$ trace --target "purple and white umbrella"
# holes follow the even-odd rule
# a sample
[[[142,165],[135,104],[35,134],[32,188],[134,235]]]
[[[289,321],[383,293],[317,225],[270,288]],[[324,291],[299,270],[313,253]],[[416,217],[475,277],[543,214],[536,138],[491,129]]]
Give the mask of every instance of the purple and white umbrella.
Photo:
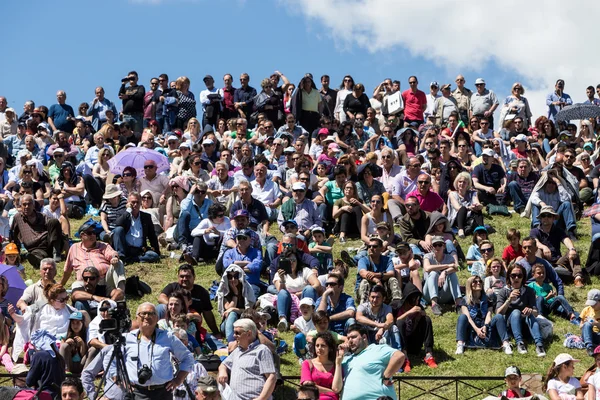
[[[119,152],[115,157],[111,158],[108,162],[110,168],[110,172],[114,174],[122,175],[124,168],[130,166],[136,169],[137,175],[138,177],[145,176],[144,167],[144,163],[149,160],[155,161],[157,168],[157,173],[169,170],[170,165],[167,157],[155,150],[142,147],[131,147]]]
[[[16,305],[17,302],[21,297],[24,291],[27,286],[24,282],[19,272],[15,266],[11,266],[3,264],[0,264],[0,275],[5,276],[7,280],[9,287],[7,292],[5,296],[9,303]]]

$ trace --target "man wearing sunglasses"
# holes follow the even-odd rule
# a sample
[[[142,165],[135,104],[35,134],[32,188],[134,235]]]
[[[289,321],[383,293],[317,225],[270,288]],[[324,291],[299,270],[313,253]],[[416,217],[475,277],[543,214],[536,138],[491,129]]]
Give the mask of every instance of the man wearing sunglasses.
[[[192,230],[197,227],[202,220],[208,218],[208,209],[213,204],[212,200],[206,197],[208,189],[207,183],[199,182],[192,186],[188,195],[181,202],[180,206],[181,212],[177,224],[177,229],[178,235],[176,239],[179,248],[185,253],[187,247],[193,243],[193,238],[191,234]]]
[[[100,277],[98,269],[93,266],[88,266],[83,270],[82,275],[83,284],[73,289],[72,296],[73,306],[79,310],[83,311],[86,310],[93,320],[98,314],[98,305],[104,301],[109,299],[106,285],[99,285]],[[120,300],[124,298],[124,292],[121,292]],[[123,280],[123,288],[124,286],[125,280]]]
[[[384,249],[382,239],[376,236],[372,236],[367,244],[368,250],[368,255],[359,258],[356,282],[356,296],[361,304],[369,300],[369,293],[372,287],[376,285],[384,287],[386,291],[386,298],[392,302],[398,302],[402,296],[401,288],[397,278],[396,279],[395,271],[391,257],[382,255]]]
[[[244,270],[248,282],[254,290],[257,299],[261,293],[265,293],[268,285],[260,280],[263,260],[261,250],[251,246],[250,233],[250,229],[240,229],[235,236],[236,246],[237,247],[227,250],[223,256],[223,267],[226,271],[229,266],[236,265]]]
[[[143,127],[143,113],[144,109],[143,104],[145,93],[145,87],[142,85],[138,85],[138,75],[136,71],[130,71],[127,76],[121,80],[122,83],[120,88],[118,97],[122,100],[122,107],[123,121],[131,121],[134,132],[141,132]]]
[[[141,191],[150,190],[153,196],[153,204],[165,205],[167,199],[170,194],[169,179],[168,175],[160,174],[157,173],[157,163],[153,160],[146,160],[144,163],[144,175],[140,178],[141,186]]]

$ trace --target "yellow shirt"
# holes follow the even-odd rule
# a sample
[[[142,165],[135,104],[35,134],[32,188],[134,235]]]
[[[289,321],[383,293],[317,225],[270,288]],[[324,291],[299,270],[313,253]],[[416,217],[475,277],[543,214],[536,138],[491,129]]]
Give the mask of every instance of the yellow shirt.
[[[591,318],[597,321],[598,318],[596,312],[591,306],[585,306],[580,315],[581,320],[584,322],[588,319]],[[593,329],[594,332],[599,333],[600,331],[598,327],[594,326]]]
[[[319,91],[313,88],[310,93],[305,92],[307,91],[302,90],[302,110],[309,112],[319,112],[318,107],[320,100],[320,95]]]

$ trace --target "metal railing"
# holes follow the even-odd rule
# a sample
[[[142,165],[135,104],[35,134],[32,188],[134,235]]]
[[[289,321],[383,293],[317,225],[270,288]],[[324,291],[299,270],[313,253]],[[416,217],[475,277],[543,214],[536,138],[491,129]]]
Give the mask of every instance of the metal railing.
[[[421,376],[399,375],[393,378],[398,398],[402,400],[428,399],[451,400],[463,400],[480,399],[487,396],[497,396],[505,387],[504,376]],[[299,384],[300,376],[283,376],[284,385],[278,387],[274,394],[274,399],[290,399]]]

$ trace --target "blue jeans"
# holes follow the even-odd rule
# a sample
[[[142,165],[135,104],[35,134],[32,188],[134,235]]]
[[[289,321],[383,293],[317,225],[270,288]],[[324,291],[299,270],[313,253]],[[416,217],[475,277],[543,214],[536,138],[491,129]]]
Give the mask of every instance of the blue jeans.
[[[279,243],[276,237],[271,235],[264,239],[261,238],[262,244],[265,249],[263,260],[262,270],[265,271],[270,267],[271,263],[277,256],[277,251]]]
[[[594,347],[600,344],[600,333],[594,332],[593,330],[593,326],[591,322],[585,322],[581,329],[582,333],[582,337],[586,347]]]
[[[163,319],[166,317],[167,309],[167,305],[165,304],[159,304],[156,307],[157,314],[158,316],[158,320]]]
[[[154,263],[158,261],[160,257],[157,253],[151,250],[144,251],[140,248],[132,247],[125,241],[126,233],[124,228],[119,226],[114,229],[113,234],[113,247],[118,253],[120,258],[128,261]]]
[[[422,250],[421,249],[418,245],[411,244],[409,245],[414,255],[421,256],[421,257],[424,255]]]
[[[401,343],[400,334],[397,326],[394,323],[390,328],[383,333],[382,339],[378,343],[376,340],[376,336],[377,330],[373,331],[374,330],[368,330],[368,338],[370,344],[386,344],[395,349],[401,349]]]
[[[539,325],[536,318],[532,315],[526,316],[522,315],[521,310],[513,310],[510,315],[507,315],[506,320],[507,318],[508,326],[512,333],[516,343],[524,343],[522,331],[523,324],[526,324],[533,339],[537,347],[543,345],[542,337],[540,331]]]
[[[508,191],[511,198],[513,202],[513,206],[514,210],[520,210],[525,208],[527,203],[528,199],[523,193],[520,187],[516,181],[513,181],[508,184]]]
[[[553,302],[551,303],[546,302],[542,296],[536,296],[536,306],[540,314],[544,316],[547,316],[554,312],[558,314],[563,318],[570,319],[570,316],[575,313],[572,307],[564,296],[560,295],[555,297]]]
[[[445,241],[446,247],[446,253],[452,255],[453,253],[456,254],[457,252],[457,250],[452,240],[447,240]]]
[[[437,299],[436,303],[445,304],[455,303],[453,302],[461,296],[459,281],[456,273],[448,274],[445,281],[441,289],[438,285],[438,279],[440,275],[439,271],[428,272],[424,287],[423,298],[427,301],[431,302],[432,299]]]
[[[561,228],[566,231],[570,231],[576,228],[576,221],[572,204],[571,202],[562,202],[556,212],[559,216],[554,222],[555,225]],[[532,227],[536,227],[540,225],[539,219],[540,207],[534,205],[532,208]]]
[[[306,352],[307,342],[306,337],[303,333],[299,333],[295,335],[294,339],[294,343],[293,350],[297,357],[301,358],[306,356]]]
[[[179,245],[187,245],[193,243],[193,239],[191,235],[190,220],[191,222],[191,214],[186,211],[185,212],[181,212],[179,218],[177,222],[177,229],[176,227],[177,235],[176,240]]]
[[[543,149],[546,154],[548,154],[552,149],[550,143],[550,141],[546,138],[544,138],[543,141]]]
[[[291,294],[285,289],[278,291],[277,298],[277,309],[279,317],[286,317],[289,321],[292,301]],[[308,285],[302,291],[302,298],[309,297],[316,301],[317,299],[317,295],[316,291],[312,286]]]
[[[509,341],[506,324],[503,316],[499,315],[495,315],[490,322],[488,329],[488,336],[486,340],[482,340],[482,344],[485,344],[486,347],[493,347],[501,344],[505,341]],[[456,332],[457,341],[460,341],[464,343],[469,343],[471,338],[474,336],[474,331],[471,325],[468,321],[468,317],[462,313],[458,318]]]
[[[483,150],[481,144],[478,142],[474,142],[474,149],[476,157],[477,157],[481,156],[482,150]]]
[[[225,333],[228,342],[230,342],[234,341],[234,335],[233,337],[234,327],[234,322],[238,320],[239,319],[239,315],[235,312],[230,312],[225,320],[223,320],[220,326],[221,331]]]

